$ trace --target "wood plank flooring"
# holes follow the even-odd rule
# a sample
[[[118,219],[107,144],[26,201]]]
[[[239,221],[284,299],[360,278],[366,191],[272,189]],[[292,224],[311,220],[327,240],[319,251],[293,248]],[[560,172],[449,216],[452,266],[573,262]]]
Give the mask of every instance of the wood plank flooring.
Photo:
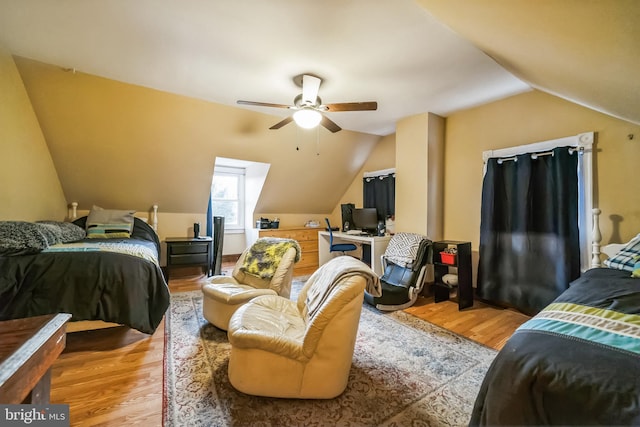
[[[64,352],[52,366],[51,402],[70,404],[71,426],[121,426],[125,425],[162,426],[164,321],[152,336],[122,327],[71,333],[67,334],[67,346]],[[473,308],[458,311],[456,302],[450,301],[435,304],[432,297],[421,297],[415,305],[405,311],[493,348],[500,349],[513,331],[529,317],[511,310],[496,308],[476,301]],[[172,293],[199,290],[205,277],[198,272],[187,269],[179,276],[172,277],[168,284]],[[227,264],[223,269],[231,268]]]

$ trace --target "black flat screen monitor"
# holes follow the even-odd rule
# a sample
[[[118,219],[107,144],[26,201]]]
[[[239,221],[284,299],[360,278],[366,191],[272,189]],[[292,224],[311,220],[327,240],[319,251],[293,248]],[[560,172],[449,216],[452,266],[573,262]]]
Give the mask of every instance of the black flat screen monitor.
[[[359,208],[352,210],[352,216],[353,224],[355,229],[359,229],[365,232],[372,233],[376,233],[378,224],[377,208]]]

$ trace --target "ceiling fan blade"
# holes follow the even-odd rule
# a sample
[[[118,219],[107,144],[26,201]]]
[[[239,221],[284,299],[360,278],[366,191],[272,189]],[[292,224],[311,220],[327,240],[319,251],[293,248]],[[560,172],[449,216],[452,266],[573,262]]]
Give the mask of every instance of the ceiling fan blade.
[[[341,127],[339,126],[334,122],[325,116],[323,114],[320,124],[327,129],[333,133],[337,132],[341,130]]]
[[[293,118],[290,116],[277,123],[268,129],[275,130],[279,129],[294,120],[293,119]]]
[[[302,102],[312,105],[316,105],[321,79],[317,77],[310,75],[303,75],[302,82]]]
[[[247,101],[241,100],[237,100],[237,104],[243,105],[258,106],[267,107],[284,108],[288,109],[293,107],[289,105],[281,104],[266,103],[260,102]]]
[[[322,106],[324,111],[329,112],[355,111],[362,111],[377,110],[377,102],[372,101],[370,102],[359,102],[341,103],[327,104]]]

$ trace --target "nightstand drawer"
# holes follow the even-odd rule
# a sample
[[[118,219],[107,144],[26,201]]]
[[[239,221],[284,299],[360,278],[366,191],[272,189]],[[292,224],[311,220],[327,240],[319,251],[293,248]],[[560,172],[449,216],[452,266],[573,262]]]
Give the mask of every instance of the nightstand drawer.
[[[208,252],[209,244],[207,243],[190,243],[184,244],[174,244],[170,245],[170,255],[183,254],[205,254]]]
[[[170,255],[170,264],[173,265],[202,264],[206,264],[208,261],[208,256],[207,252],[202,254],[192,254]]]
[[[171,268],[177,266],[203,266],[208,277],[211,273],[211,268],[213,256],[213,252],[212,247],[213,243],[211,237],[191,238],[173,237],[169,237],[165,239],[167,250],[167,258],[166,275],[168,280]]]

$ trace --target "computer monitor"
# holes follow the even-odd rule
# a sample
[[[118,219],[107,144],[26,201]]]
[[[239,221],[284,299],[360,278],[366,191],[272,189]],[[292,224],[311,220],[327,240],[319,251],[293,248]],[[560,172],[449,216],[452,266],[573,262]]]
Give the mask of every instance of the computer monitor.
[[[354,228],[370,233],[376,233],[378,224],[377,208],[358,208],[352,210],[352,217]]]

